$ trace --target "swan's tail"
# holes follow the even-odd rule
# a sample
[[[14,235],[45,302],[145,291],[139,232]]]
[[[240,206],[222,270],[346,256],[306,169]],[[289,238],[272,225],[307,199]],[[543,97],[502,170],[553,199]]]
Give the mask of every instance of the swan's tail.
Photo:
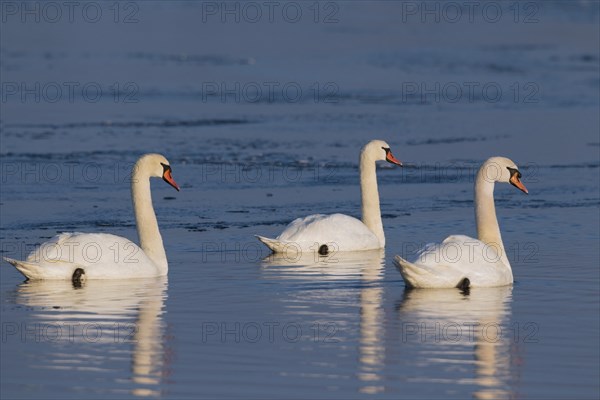
[[[36,262],[16,260],[5,256],[3,259],[12,265],[29,280],[58,279],[84,279],[84,277],[80,276],[85,274],[83,267],[60,261],[41,264]],[[79,273],[78,270],[82,270]]]
[[[431,276],[430,272],[423,268],[419,267],[419,266],[408,261],[397,255],[394,258],[394,263],[397,268],[402,276],[405,282],[408,287],[424,287],[423,283],[427,281],[427,278]]]
[[[271,250],[275,253],[279,253],[284,252],[286,247],[286,243],[285,242],[277,241],[279,240],[263,237],[264,236],[255,235],[257,238]]]
[[[3,259],[12,265],[21,273],[28,279],[43,279],[43,271],[41,266],[37,264],[29,262],[17,260],[6,257]]]

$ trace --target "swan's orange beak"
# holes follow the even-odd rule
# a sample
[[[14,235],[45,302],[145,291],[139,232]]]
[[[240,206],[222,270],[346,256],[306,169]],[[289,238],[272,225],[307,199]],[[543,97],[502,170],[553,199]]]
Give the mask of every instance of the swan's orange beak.
[[[180,191],[180,189],[178,185],[174,180],[172,176],[172,173],[170,168],[165,168],[165,170],[163,174],[163,180],[173,187],[178,191]]]
[[[521,174],[515,174],[517,173],[513,174],[512,175],[509,181],[512,185],[516,187],[523,192],[527,194],[528,194],[528,190],[520,180],[519,175]]]
[[[394,156],[391,151],[391,150],[388,149],[386,152],[386,161],[390,162],[390,163],[402,166],[402,162],[394,157]]]

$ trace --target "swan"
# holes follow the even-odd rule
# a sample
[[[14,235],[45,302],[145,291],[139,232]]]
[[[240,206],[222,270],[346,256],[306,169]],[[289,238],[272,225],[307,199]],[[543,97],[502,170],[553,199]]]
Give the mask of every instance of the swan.
[[[179,192],[179,187],[172,177],[172,170],[167,159],[159,154],[146,154],[139,158],[133,168],[131,186],[132,199],[140,245],[139,247],[128,239],[111,234],[99,233],[61,233],[31,252],[25,261],[4,258],[28,279],[32,280],[55,279],[70,279],[79,284],[82,279],[112,279],[152,277],[168,275],[168,263],[152,202],[149,177],[160,177]]]
[[[470,287],[489,287],[509,285],[513,283],[512,270],[505,251],[496,215],[493,194],[495,182],[509,183],[528,195],[528,191],[520,179],[522,175],[513,161],[504,157],[492,157],[483,163],[477,174],[475,185],[475,210],[478,239],[462,235],[451,235],[440,244],[430,244],[420,251],[415,262],[411,263],[399,256],[395,257],[394,262],[409,287],[420,288],[445,288],[458,287],[464,290]]]
[[[294,252],[318,253],[324,255],[332,251],[361,251],[385,248],[385,239],[381,217],[379,197],[376,175],[376,161],[387,161],[402,167],[402,163],[392,155],[389,145],[384,141],[374,140],[365,145],[361,151],[360,158],[360,176],[362,207],[362,221],[346,215],[340,214],[325,215],[321,214],[312,215],[292,221],[276,239],[267,238],[262,236],[255,236],[275,253]]]

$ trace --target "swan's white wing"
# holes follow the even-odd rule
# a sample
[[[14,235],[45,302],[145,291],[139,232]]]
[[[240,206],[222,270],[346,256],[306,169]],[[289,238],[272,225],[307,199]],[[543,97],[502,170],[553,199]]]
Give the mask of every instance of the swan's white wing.
[[[84,270],[86,279],[102,279],[158,276],[158,270],[154,264],[139,247],[128,239],[111,234],[63,233],[47,241],[30,253],[25,262],[9,261],[21,272],[30,279],[70,279],[75,269],[80,268]]]
[[[342,214],[335,214],[329,215],[317,214],[302,218],[296,219],[290,223],[282,233],[278,236],[277,240],[281,242],[292,243],[298,246],[304,251],[317,251],[319,247],[324,244],[328,245],[331,251],[351,251],[377,249],[381,247],[378,238],[358,219]]]
[[[494,248],[477,239],[462,235],[452,235],[447,238],[441,243],[433,244],[429,244],[420,251],[415,262],[421,265],[427,266],[450,265],[482,265],[492,263],[494,264],[500,260]]]

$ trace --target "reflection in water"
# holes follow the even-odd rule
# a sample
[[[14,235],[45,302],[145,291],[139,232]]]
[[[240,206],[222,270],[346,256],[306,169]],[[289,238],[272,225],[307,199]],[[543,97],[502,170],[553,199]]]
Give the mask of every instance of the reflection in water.
[[[362,275],[364,286],[360,294],[360,368],[359,379],[363,385],[359,392],[372,394],[384,391],[384,386],[378,382],[382,380],[381,370],[383,370],[385,349],[382,341],[383,335],[382,331],[383,321],[382,299],[383,289],[379,283],[382,279],[383,267],[385,263],[384,251],[382,249],[379,253],[373,254],[365,260]]]
[[[102,372],[107,372],[111,361],[120,360],[128,350],[123,350],[133,344],[131,362],[133,387],[130,392],[136,396],[156,396],[161,393],[156,388],[161,382],[168,368],[168,359],[165,355],[164,330],[162,315],[168,284],[166,277],[155,279],[141,279],[121,281],[89,281],[76,288],[70,281],[32,281],[21,284],[17,291],[16,303],[34,308],[32,315],[33,323],[46,328],[46,336],[51,327],[53,337],[44,338],[57,349],[50,360],[36,360],[41,368],[82,370]],[[71,345],[79,344],[75,352]]]
[[[263,260],[263,272],[269,276],[279,279],[303,280],[311,283],[310,288],[314,288],[316,284],[331,282],[336,283],[335,290],[323,291],[306,290],[301,294],[304,300],[309,299],[320,304],[327,301],[336,302],[341,298],[355,295],[357,287],[360,291],[359,298],[360,312],[358,350],[359,355],[358,376],[360,383],[359,392],[368,394],[377,393],[384,391],[383,375],[385,347],[383,341],[383,312],[382,305],[383,291],[382,284],[385,261],[385,254],[383,250],[357,252],[342,252],[324,256],[316,254],[306,254],[301,256],[295,253],[286,255],[272,254]],[[349,288],[339,284],[344,282],[357,283]],[[341,293],[347,291],[348,295]]]
[[[475,371],[475,379],[465,378],[456,380],[458,384],[477,385],[472,397],[480,399],[513,398],[508,381],[510,377],[510,340],[506,335],[508,328],[506,324],[511,312],[510,309],[512,286],[472,289],[469,294],[463,294],[458,289],[420,290],[406,290],[398,309],[402,321],[403,340],[419,342],[419,359],[414,360],[415,365],[435,365],[452,370],[457,364],[472,363]],[[457,355],[467,356],[467,361],[455,359]],[[429,382],[430,378],[422,378],[423,382]]]
[[[309,254],[292,252],[279,254],[271,254],[263,259],[262,264],[263,272],[279,279],[296,278],[304,280],[309,280],[317,277],[321,280],[347,280],[360,279],[363,274],[364,270],[368,270],[376,264],[375,268],[380,269],[383,255],[383,250],[372,250],[374,251],[351,252],[338,252],[323,256],[313,253]]]

